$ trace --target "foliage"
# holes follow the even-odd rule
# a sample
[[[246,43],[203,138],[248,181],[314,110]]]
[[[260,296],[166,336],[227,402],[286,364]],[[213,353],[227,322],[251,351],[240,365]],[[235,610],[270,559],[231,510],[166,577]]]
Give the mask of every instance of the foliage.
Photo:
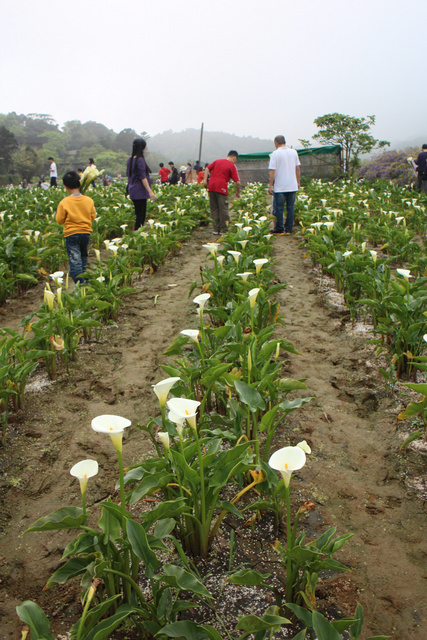
[[[412,156],[416,157],[420,150],[415,148],[410,148],[403,151],[395,150],[389,150],[373,157],[361,166],[357,171],[357,176],[370,181],[379,179],[384,180],[389,180],[399,186],[410,186],[415,180],[413,168],[407,163],[407,158]]]
[[[29,182],[33,176],[39,173],[42,167],[42,162],[37,152],[30,145],[23,145],[17,150],[13,152],[12,157],[13,166],[16,172],[24,179]]]
[[[342,161],[342,169],[344,173],[348,175],[352,174],[358,165],[358,157],[362,154],[369,153],[374,149],[389,146],[390,142],[377,140],[369,134],[370,129],[375,123],[375,116],[369,116],[360,118],[337,113],[333,113],[318,117],[314,121],[319,130],[316,134],[313,135],[313,139],[323,144],[336,144],[341,145],[343,154]],[[306,141],[300,141],[306,145]]]

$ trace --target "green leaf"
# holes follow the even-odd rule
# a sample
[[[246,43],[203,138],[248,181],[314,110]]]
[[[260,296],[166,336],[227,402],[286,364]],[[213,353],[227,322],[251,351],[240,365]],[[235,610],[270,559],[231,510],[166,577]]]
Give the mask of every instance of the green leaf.
[[[285,401],[280,403],[279,407],[286,415],[291,412],[310,402],[315,397],[307,397],[303,398],[298,398],[291,401]]]
[[[221,509],[234,514],[235,515],[239,518],[242,519],[243,517],[241,513],[237,507],[235,507],[235,505],[228,501],[222,501],[218,503],[218,507]]]
[[[244,382],[240,381],[235,381],[234,385],[239,396],[241,401],[250,407],[251,411],[255,412],[257,408],[258,409],[265,410],[265,403],[262,398],[258,391],[249,385]]]
[[[89,609],[86,616],[83,627],[83,637],[85,637],[84,633],[91,629],[104,615],[113,603],[118,599],[122,597],[121,594],[117,594]],[[70,631],[71,637],[76,637],[78,630],[80,626],[80,620],[78,620],[72,627]]]
[[[49,621],[40,607],[35,603],[31,601],[25,601],[21,605],[16,607],[16,612],[19,617],[30,629],[32,640],[55,640],[54,637],[50,631]]]
[[[342,640],[340,635],[334,628],[326,619],[323,615],[315,611],[312,613],[312,617],[313,627],[318,639],[319,640]]]
[[[183,590],[190,591],[202,597],[211,598],[212,597],[203,584],[197,579],[195,575],[176,565],[166,564],[163,568],[164,573],[155,576],[156,580],[158,580],[173,587]]]
[[[64,507],[52,513],[37,520],[31,527],[26,530],[26,532],[35,531],[41,531],[65,529],[78,529],[84,521],[85,519],[82,508],[76,507]]]
[[[53,584],[63,584],[70,579],[85,572],[87,568],[94,560],[94,554],[88,555],[90,556],[73,558],[68,561],[53,574],[49,579],[46,586],[50,586]]]
[[[153,532],[155,537],[161,540],[162,539],[167,536],[172,532],[176,525],[176,521],[172,518],[166,518],[159,521],[155,527]]]
[[[269,431],[274,424],[274,420],[279,409],[279,405],[277,405],[271,409],[264,414],[259,424],[259,431],[262,432],[266,430]]]
[[[241,629],[249,633],[255,633],[259,631],[271,629],[275,627],[279,627],[284,624],[291,624],[290,620],[281,616],[268,614],[264,614],[262,618],[255,615],[250,615],[240,618],[236,627],[237,629]]]
[[[410,435],[402,444],[400,448],[401,449],[403,448],[412,442],[424,436],[424,432],[420,430],[418,430],[410,434]]]
[[[248,586],[265,586],[265,581],[267,581],[271,574],[263,574],[256,570],[247,569],[243,569],[236,572],[227,578],[227,582],[231,584],[243,585]]]
[[[355,640],[358,640],[362,632],[364,623],[363,608],[360,604],[357,604],[354,616],[355,620],[353,624],[350,629],[350,637]]]
[[[289,392],[295,390],[303,390],[307,389],[307,387],[302,380],[296,380],[289,378],[283,378],[278,381],[277,386],[281,391],[285,392]]]
[[[146,532],[143,526],[133,520],[129,519],[127,522],[127,533],[133,551],[140,559],[144,561],[147,574],[151,574],[159,568],[161,563],[160,563],[155,554],[149,545]]]
[[[115,514],[107,507],[106,509],[106,502],[102,507],[102,512],[100,520],[98,521],[98,525],[105,535],[104,540],[104,544],[107,544],[109,538],[110,539],[116,541],[121,537],[121,520],[118,520]]]
[[[169,637],[190,640],[205,640],[212,637],[212,636],[207,635],[206,630],[201,626],[191,621],[179,621],[162,628],[156,635],[163,634]]]
[[[312,613],[308,610],[298,605],[290,603],[286,603],[286,607],[293,611],[297,616],[308,628],[312,628],[313,624],[312,617]]]
[[[407,406],[405,410],[398,415],[398,419],[406,419],[412,417],[417,414],[427,410],[427,396],[422,401],[418,402],[412,402]]]
[[[134,609],[129,605],[122,605],[114,615],[104,620],[93,629],[91,631],[84,640],[107,640],[108,636],[131,614],[133,613]]]

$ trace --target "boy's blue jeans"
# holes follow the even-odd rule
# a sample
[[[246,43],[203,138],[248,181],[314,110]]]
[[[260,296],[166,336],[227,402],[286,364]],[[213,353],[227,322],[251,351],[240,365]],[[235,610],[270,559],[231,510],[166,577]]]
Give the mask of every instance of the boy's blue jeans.
[[[88,250],[90,239],[90,234],[81,233],[79,234],[74,234],[65,238],[66,247],[69,260],[69,273],[72,279],[75,283],[82,279],[77,277],[84,272],[86,268],[88,260]]]

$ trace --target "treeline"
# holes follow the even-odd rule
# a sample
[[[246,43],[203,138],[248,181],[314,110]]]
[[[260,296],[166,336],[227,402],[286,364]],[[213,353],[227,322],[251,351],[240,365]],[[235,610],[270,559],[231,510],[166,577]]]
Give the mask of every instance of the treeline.
[[[92,121],[83,123],[78,120],[67,121],[61,130],[55,120],[49,114],[35,114],[19,115],[13,112],[8,114],[0,114],[0,186],[10,183],[18,183],[24,179],[29,182],[43,173],[47,175],[49,166],[48,157],[54,157],[59,173],[71,168],[86,168],[89,158],[94,158],[97,169],[104,169],[105,173],[113,177],[125,174],[126,168],[126,161],[130,153],[134,138],[142,135],[148,137],[147,160],[153,172],[157,171],[159,162],[174,161],[177,166],[198,160],[200,137],[200,130],[190,129],[177,133],[169,131],[150,137],[146,132],[137,132],[129,127],[117,133],[100,123]],[[222,132],[204,132],[201,162],[209,162],[218,157],[224,157],[232,147],[242,153],[273,150],[273,141],[250,137],[241,137]]]

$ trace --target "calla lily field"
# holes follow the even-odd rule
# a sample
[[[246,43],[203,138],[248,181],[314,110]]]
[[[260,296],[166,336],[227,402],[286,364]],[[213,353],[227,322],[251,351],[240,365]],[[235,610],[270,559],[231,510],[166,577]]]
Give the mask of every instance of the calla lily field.
[[[130,355],[126,375],[137,386],[140,414],[116,415],[117,391],[112,388],[108,402],[94,402],[89,410],[79,409],[87,434],[75,436],[79,453],[64,461],[70,502],[22,526],[23,545],[47,534],[62,554],[39,593],[79,593],[65,636],[56,634],[51,609],[27,598],[16,607],[23,638],[102,640],[125,638],[252,639],[276,638],[334,640],[341,638],[376,640],[394,636],[386,619],[367,620],[357,597],[343,614],[324,594],[329,579],[339,581],[353,570],[352,554],[361,534],[355,526],[318,516],[328,497],[322,488],[321,463],[329,458],[327,446],[300,428],[307,410],[317,408],[328,437],[341,438],[331,407],[321,405],[306,375],[298,374],[299,361],[314,359],[315,347],[305,352],[288,338],[287,328],[291,311],[300,322],[299,311],[280,304],[295,285],[278,276],[279,263],[286,261],[287,243],[296,245],[302,263],[339,298],[348,327],[365,326],[365,340],[382,386],[382,395],[400,406],[394,417],[409,425],[403,444],[397,437],[391,445],[396,456],[415,455],[415,444],[425,442],[427,421],[427,198],[385,182],[356,182],[345,179],[331,184],[312,179],[298,193],[295,209],[295,236],[280,238],[269,234],[272,219],[265,184],[249,184],[233,202],[228,232],[212,241],[199,242],[199,273],[177,292],[184,315],[167,322],[158,317],[157,332],[167,336],[167,348],[152,357],[156,367],[135,381]],[[201,184],[159,188],[146,225],[132,232],[133,206],[121,184],[91,191],[97,211],[85,280],[74,286],[65,268],[67,256],[61,228],[53,219],[62,191],[0,190],[0,305],[34,290],[40,293],[36,306],[22,317],[19,327],[6,327],[0,331],[0,412],[2,419],[1,456],[6,458],[17,437],[15,418],[30,411],[26,389],[39,374],[52,389],[61,387],[66,406],[73,378],[81,382],[79,397],[91,396],[80,369],[83,355],[106,340],[123,324],[124,312],[141,287],[150,297],[150,283],[163,270],[169,270],[168,292],[174,290],[174,258],[185,255],[192,238],[209,230],[209,200]],[[231,622],[220,605],[237,592],[241,601],[262,593],[262,609],[241,607]],[[247,538],[268,549],[268,564],[250,562],[243,549]],[[209,583],[209,563],[224,557],[228,556],[217,591]],[[132,344],[114,344],[116,351],[132,350]],[[50,475],[49,465],[37,468],[36,475]],[[363,539],[378,548],[378,559],[383,552],[380,541]],[[152,296],[151,308],[158,306],[161,291]],[[58,421],[58,431],[74,428]],[[329,378],[340,393],[340,379]],[[359,575],[358,594],[364,596]]]

